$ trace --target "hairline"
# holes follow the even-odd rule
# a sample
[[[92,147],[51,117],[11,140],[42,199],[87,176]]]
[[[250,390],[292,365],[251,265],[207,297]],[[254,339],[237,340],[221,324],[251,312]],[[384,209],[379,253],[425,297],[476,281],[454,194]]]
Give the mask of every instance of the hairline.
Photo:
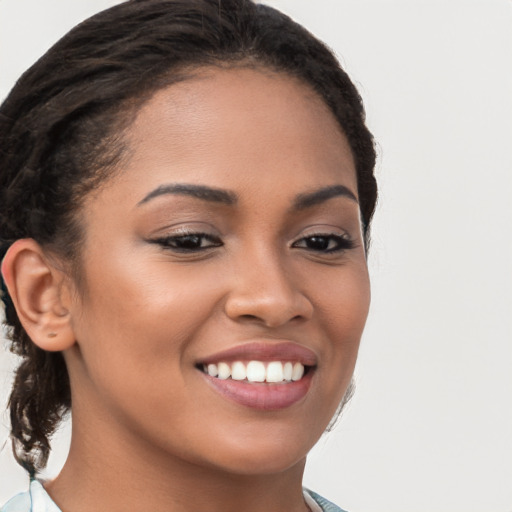
[[[87,198],[112,183],[116,176],[120,175],[123,167],[133,154],[133,148],[129,143],[128,133],[140,112],[159,92],[178,84],[199,79],[209,79],[207,71],[248,69],[257,71],[271,77],[286,77],[294,81],[309,91],[308,100],[320,100],[321,104],[333,118],[340,133],[347,141],[354,164],[356,159],[353,149],[338,118],[324,98],[307,79],[292,71],[264,61],[255,55],[241,55],[237,57],[214,57],[207,59],[200,59],[196,62],[172,66],[157,76],[152,86],[142,85],[142,88],[123,98],[114,106],[115,112],[112,116],[112,123],[107,140],[107,145],[114,142],[115,160],[113,165],[99,166],[93,173],[93,177],[88,181],[95,182],[88,191],[79,198],[75,208],[70,214],[70,224],[76,230],[71,254],[65,255],[56,243],[45,244],[47,249],[56,255],[81,292],[87,292],[82,255],[86,239],[86,228],[80,216]],[[359,173],[355,169],[356,181]]]

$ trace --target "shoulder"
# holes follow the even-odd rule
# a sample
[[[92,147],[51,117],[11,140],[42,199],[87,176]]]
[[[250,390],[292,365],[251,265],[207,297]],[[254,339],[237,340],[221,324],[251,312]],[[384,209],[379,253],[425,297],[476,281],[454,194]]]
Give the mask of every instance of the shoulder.
[[[0,508],[0,512],[29,512],[31,509],[31,504],[30,495],[28,491],[19,494],[10,499],[5,505]]]
[[[318,510],[322,512],[346,512],[346,511],[314,492],[308,489],[304,489],[304,493],[308,504],[313,511]],[[313,508],[310,503],[310,499],[316,506],[316,509]]]
[[[46,492],[42,484],[36,480],[31,481],[29,490],[15,496],[7,502],[4,506],[0,508],[0,512],[61,512],[59,509]]]

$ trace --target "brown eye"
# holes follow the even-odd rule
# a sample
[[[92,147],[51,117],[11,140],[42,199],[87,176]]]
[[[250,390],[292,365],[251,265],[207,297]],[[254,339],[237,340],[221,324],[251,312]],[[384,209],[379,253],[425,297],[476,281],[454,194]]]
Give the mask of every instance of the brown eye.
[[[305,244],[307,248],[320,251],[325,251],[330,249],[333,241],[331,237],[321,236],[314,236],[305,240]]]
[[[300,239],[291,246],[297,248],[303,248],[311,251],[318,252],[328,253],[346,250],[354,248],[354,242],[345,235],[327,234],[316,234]]]
[[[218,238],[209,234],[203,233],[191,233],[189,234],[177,235],[160,238],[150,242],[160,245],[166,249],[174,250],[180,252],[195,252],[202,251],[216,247],[223,246],[222,241]]]
[[[175,247],[180,249],[193,250],[197,249],[202,247],[203,238],[199,235],[185,235],[187,236],[175,237],[173,240],[169,241],[169,245],[173,245]]]

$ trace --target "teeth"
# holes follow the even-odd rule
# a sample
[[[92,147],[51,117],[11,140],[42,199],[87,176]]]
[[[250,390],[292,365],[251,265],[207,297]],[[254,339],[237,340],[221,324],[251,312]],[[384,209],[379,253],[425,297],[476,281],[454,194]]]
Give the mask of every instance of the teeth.
[[[293,370],[293,364],[290,362],[286,362],[283,369],[284,378],[285,380],[290,381],[292,380]]]
[[[282,382],[284,378],[283,373],[283,364],[277,361],[275,362],[270,362],[267,367],[266,382]]]
[[[292,375],[292,381],[297,381],[301,379],[304,373],[304,367],[303,365],[299,363],[295,363],[293,366]]]
[[[224,380],[230,378],[234,380],[240,381],[276,383],[284,382],[297,381],[303,377],[305,368],[301,363],[274,361],[266,363],[254,360],[246,363],[238,361],[232,363],[220,362],[216,364],[209,364],[203,367],[203,371],[209,375]]]
[[[262,362],[258,361],[250,361],[247,366],[247,380],[250,382],[264,382],[266,377],[266,373],[265,366]]]
[[[231,376],[233,380],[245,380],[247,376],[247,374],[245,366],[242,362],[235,362],[232,367]]]
[[[231,369],[230,367],[227,363],[221,362],[218,365],[218,378],[224,380],[229,378],[231,374]]]

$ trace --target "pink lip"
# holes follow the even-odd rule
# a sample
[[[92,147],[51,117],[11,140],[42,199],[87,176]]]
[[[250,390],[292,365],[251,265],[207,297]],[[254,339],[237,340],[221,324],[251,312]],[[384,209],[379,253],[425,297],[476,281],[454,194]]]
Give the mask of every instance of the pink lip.
[[[219,379],[202,372],[203,376],[210,386],[226,398],[244,406],[259,410],[277,410],[287,408],[304,398],[309,391],[315,371],[313,367],[317,365],[317,356],[312,350],[292,342],[270,342],[266,341],[246,343],[217,353],[200,360],[198,366],[221,362],[248,361],[254,360],[270,362],[268,361],[298,362],[309,368],[303,378],[298,381],[282,383],[251,383],[247,381],[240,381],[229,379]]]
[[[317,355],[311,350],[301,345],[291,342],[281,342],[273,343],[265,341],[266,342],[253,342],[240,345],[231,348],[206,357],[198,363],[207,365],[211,363],[255,360],[264,361],[284,361],[299,362],[305,366],[317,366]]]
[[[225,397],[241,405],[255,409],[268,411],[283,409],[289,407],[302,399],[308,393],[315,370],[311,369],[301,380],[287,383],[250,383],[246,381],[238,381],[230,379],[222,380],[203,373],[204,377],[213,388]]]

